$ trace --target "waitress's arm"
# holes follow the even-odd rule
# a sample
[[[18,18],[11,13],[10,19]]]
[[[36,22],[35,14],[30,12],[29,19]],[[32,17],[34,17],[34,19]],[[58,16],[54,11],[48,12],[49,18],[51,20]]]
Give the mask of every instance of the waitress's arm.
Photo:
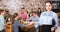
[[[51,28],[51,31],[53,31],[57,29],[59,23],[58,22],[58,18],[57,14],[54,14],[55,26]]]
[[[59,24],[58,22],[58,18],[57,13],[54,18],[55,22],[55,28],[57,28]]]

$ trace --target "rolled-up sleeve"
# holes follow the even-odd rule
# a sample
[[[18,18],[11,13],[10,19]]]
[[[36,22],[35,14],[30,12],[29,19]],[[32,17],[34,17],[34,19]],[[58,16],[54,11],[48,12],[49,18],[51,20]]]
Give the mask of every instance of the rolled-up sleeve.
[[[54,17],[55,23],[55,27],[58,27],[59,23],[58,22],[58,15],[56,13]]]

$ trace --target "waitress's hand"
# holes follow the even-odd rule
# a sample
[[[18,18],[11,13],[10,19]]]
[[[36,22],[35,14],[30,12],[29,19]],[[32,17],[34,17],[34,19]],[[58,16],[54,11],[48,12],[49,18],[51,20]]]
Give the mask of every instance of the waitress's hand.
[[[51,30],[53,32],[55,29],[55,27],[52,27]]]

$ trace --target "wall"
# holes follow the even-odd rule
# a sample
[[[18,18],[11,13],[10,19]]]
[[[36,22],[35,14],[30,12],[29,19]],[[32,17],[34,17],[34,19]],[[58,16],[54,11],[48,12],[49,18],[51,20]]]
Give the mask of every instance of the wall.
[[[9,9],[10,13],[13,14],[16,12],[20,13],[19,12],[23,6],[24,7],[26,7],[24,8],[28,11],[32,11],[33,8],[34,11],[38,10],[36,9],[40,7],[42,11],[45,10],[45,1],[49,1],[47,0],[1,0],[0,3],[0,8],[7,9]],[[48,0],[50,1],[52,0]],[[55,0],[53,0],[53,1],[54,1]],[[58,0],[56,0],[56,1],[57,1]]]

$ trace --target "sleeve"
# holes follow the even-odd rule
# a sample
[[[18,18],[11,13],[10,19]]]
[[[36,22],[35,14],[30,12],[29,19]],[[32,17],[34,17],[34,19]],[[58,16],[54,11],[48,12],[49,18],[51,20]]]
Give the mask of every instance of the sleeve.
[[[41,13],[39,20],[39,24],[41,27],[42,23],[42,18],[44,13]]]
[[[5,20],[1,18],[0,21],[2,26],[3,24],[5,27]]]
[[[22,28],[24,27],[24,25],[19,23],[19,21],[15,20],[14,23],[15,26],[18,26]]]
[[[36,29],[39,25],[39,18],[36,18],[38,19],[34,21],[36,21],[35,23],[36,27],[35,25]]]
[[[58,25],[58,17],[56,13],[54,17],[55,22],[55,26],[57,29]]]
[[[20,22],[17,22],[18,26],[22,28],[24,27],[24,25],[19,23]]]

